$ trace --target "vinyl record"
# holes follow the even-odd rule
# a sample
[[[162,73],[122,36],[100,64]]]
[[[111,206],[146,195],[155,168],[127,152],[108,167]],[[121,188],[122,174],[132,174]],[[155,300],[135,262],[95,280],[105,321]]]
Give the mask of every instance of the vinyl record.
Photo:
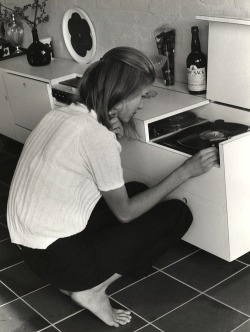
[[[66,46],[69,52],[73,59],[79,63],[88,63],[94,58],[96,51],[96,36],[94,28],[92,22],[88,16],[83,10],[78,8],[74,8],[66,11],[63,18],[62,25],[63,35]]]
[[[188,135],[184,137],[178,139],[177,142],[183,146],[197,150],[199,150],[207,148],[213,145],[209,140],[204,140],[200,138],[199,133],[195,133],[195,134]]]
[[[245,125],[236,123],[225,122],[224,120],[217,120],[214,122],[208,123],[190,128],[181,132],[180,137],[177,138],[177,141],[180,145],[197,150],[199,150],[214,146],[218,147],[218,144],[238,134],[248,131],[249,127]]]

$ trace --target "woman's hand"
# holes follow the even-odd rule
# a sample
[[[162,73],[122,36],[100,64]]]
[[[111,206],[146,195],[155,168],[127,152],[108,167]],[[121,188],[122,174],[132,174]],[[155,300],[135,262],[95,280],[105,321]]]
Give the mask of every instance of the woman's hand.
[[[111,110],[110,112],[109,110],[109,116],[110,120],[111,128],[110,130],[114,132],[116,134],[117,138],[117,139],[121,139],[124,135],[124,131],[123,126],[117,115],[119,113],[115,110]]]
[[[183,167],[183,171],[186,172],[187,179],[190,178],[195,177],[207,172],[211,168],[215,165],[218,164],[218,149],[214,147],[209,147],[211,148],[204,149],[200,151],[193,156],[184,163],[181,167]]]

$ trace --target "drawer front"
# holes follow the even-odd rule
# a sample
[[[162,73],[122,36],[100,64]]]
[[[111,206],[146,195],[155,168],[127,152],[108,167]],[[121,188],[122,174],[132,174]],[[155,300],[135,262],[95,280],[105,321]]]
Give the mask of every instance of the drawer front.
[[[170,149],[170,150],[134,140],[123,139],[121,143],[122,145],[122,166],[150,178],[155,180],[157,182],[163,179],[167,175],[169,174],[187,160],[188,156],[183,155]],[[192,193],[207,200],[224,206],[226,205],[225,190],[225,181],[223,168],[217,167],[213,167],[209,172],[198,177],[190,179],[181,186],[182,190]]]
[[[168,195],[167,199],[176,198],[186,203],[192,212],[193,216],[193,222],[190,228],[183,238],[186,241],[225,260],[230,261],[230,249],[228,239],[228,231],[226,211],[219,205],[182,190],[178,188],[170,194]],[[139,181],[144,183],[150,187],[156,183],[156,180],[126,168],[124,168],[124,177],[126,182],[133,181]]]
[[[4,77],[5,82],[8,94],[10,104],[14,119],[16,124],[24,128],[31,130],[33,130],[43,117],[51,110],[51,106],[47,83],[11,74],[6,73]]]
[[[183,238],[186,241],[208,252],[228,261],[230,261],[230,250],[228,232],[227,214],[225,210],[220,206],[190,193],[185,192],[179,189],[177,189],[168,196],[168,198],[176,198],[185,202],[189,207],[193,215],[193,222],[190,228]]]

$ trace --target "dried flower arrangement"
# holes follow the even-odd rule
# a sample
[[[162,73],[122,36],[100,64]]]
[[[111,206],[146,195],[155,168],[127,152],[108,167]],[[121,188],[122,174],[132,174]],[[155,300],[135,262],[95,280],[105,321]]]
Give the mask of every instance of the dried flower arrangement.
[[[22,7],[15,6],[14,9],[9,8],[5,6],[0,2],[0,21],[7,23],[11,21],[12,15],[13,13],[18,19],[22,20],[27,23],[27,25],[31,27],[32,29],[36,29],[39,24],[45,22],[49,21],[49,16],[46,12],[46,5],[48,0],[38,1],[40,0],[33,0],[33,3],[25,5]],[[30,10],[34,11],[34,16],[32,21],[27,14],[27,11],[31,11]]]

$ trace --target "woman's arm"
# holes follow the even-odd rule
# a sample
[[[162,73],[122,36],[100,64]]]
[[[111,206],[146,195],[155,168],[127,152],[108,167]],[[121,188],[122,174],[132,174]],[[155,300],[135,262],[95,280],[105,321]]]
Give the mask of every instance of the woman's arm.
[[[125,185],[117,189],[105,192],[101,192],[108,205],[116,217],[123,223],[129,222],[146,212],[164,199],[167,195],[189,179],[200,175],[206,172],[218,162],[218,150],[214,147],[202,150],[192,157],[190,158],[160,182],[154,186],[139,194],[130,198],[128,197]]]

